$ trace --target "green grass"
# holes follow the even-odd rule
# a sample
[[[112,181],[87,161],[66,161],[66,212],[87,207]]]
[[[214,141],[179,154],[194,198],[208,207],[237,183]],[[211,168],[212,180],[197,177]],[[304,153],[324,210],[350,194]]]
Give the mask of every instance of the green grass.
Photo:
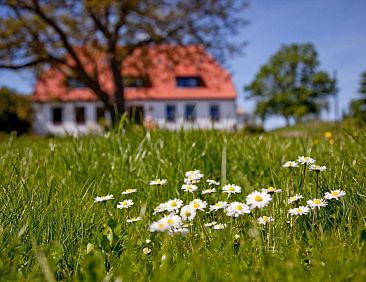
[[[38,281],[69,280],[100,281],[106,279],[122,281],[232,281],[366,281],[366,176],[365,131],[348,126],[344,129],[331,127],[335,143],[331,146],[323,136],[323,129],[296,137],[288,136],[281,131],[262,135],[248,136],[242,133],[228,133],[212,131],[176,132],[155,131],[147,132],[141,129],[126,129],[111,133],[108,137],[92,136],[77,138],[46,138],[3,136],[0,141],[0,281]],[[153,209],[160,203],[176,197],[187,203],[194,197],[181,190],[185,171],[199,168],[205,177],[198,186],[201,191],[206,186],[205,178],[213,178],[224,183],[234,183],[242,187],[242,194],[230,196],[229,201],[245,201],[247,194],[271,185],[284,190],[274,196],[271,206],[233,220],[221,214],[199,212],[187,236],[148,232],[150,224],[162,215],[153,216]],[[342,200],[330,202],[328,206],[320,210],[317,219],[313,222],[313,212],[296,220],[289,219],[287,202],[290,179],[289,171],[281,166],[285,161],[295,159],[300,155],[311,155],[319,163],[327,166],[328,170],[320,174],[320,194],[333,189],[344,189],[347,194]],[[302,192],[306,199],[313,198],[316,185],[314,172],[307,172],[305,186]],[[211,204],[227,198],[221,192],[220,185],[218,194],[195,195]],[[256,222],[257,217],[271,213],[275,220],[269,227],[261,227]],[[213,230],[202,225],[213,220],[229,224],[225,230]],[[116,209],[117,202],[130,197],[135,203],[129,210]],[[168,184],[161,187],[149,187],[149,181],[155,178],[167,178]],[[94,204],[94,197],[113,193],[115,200]],[[137,216],[146,204],[146,212],[142,220],[134,223],[126,223],[126,218]],[[302,169],[294,172],[295,187],[299,189]],[[135,194],[121,196],[121,192],[131,187],[139,189]],[[152,250],[148,255],[142,252],[146,247]]]

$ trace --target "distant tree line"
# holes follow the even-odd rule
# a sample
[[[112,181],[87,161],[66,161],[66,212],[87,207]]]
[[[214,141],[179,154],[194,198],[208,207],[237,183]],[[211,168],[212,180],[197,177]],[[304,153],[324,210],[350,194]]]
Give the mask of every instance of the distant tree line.
[[[359,92],[361,94],[361,98],[352,100],[350,106],[350,115],[358,121],[364,123],[366,123],[366,71],[361,74],[361,78]]]
[[[321,111],[328,109],[328,97],[336,93],[336,80],[332,78],[327,72],[318,70],[319,62],[317,52],[314,46],[309,43],[304,44],[297,44],[285,45],[269,59],[268,63],[262,66],[252,82],[244,88],[250,93],[248,97],[257,100],[255,114],[264,122],[267,117],[274,116],[281,116],[285,118],[287,125],[292,120],[298,122],[313,118],[319,118]]]
[[[6,87],[0,87],[0,132],[4,132],[9,133],[15,131],[19,134],[30,132],[32,117],[31,100],[30,96],[21,95],[14,90],[10,89]]]

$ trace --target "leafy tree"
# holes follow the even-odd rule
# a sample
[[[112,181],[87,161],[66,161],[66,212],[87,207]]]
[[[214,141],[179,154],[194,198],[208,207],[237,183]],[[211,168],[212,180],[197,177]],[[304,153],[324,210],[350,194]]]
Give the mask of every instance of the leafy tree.
[[[43,68],[51,66],[56,67],[67,76],[76,78],[95,93],[109,111],[114,122],[125,112],[124,89],[124,81],[121,67],[124,60],[135,51],[148,46],[165,43],[173,45],[185,45],[190,44],[201,45],[210,51],[216,57],[224,60],[231,51],[240,50],[242,44],[232,38],[241,28],[245,22],[242,18],[242,12],[246,5],[245,1],[237,0],[111,0],[0,0],[0,68],[17,69],[32,67]],[[111,94],[103,88],[98,79],[100,71],[109,71],[114,86]],[[106,55],[106,68],[101,69],[98,65],[96,55],[101,52]]]
[[[31,101],[29,96],[22,95],[9,88],[3,87],[0,90],[0,131],[9,133],[12,131],[16,131],[21,134],[28,132],[30,128],[32,115],[31,106]]]
[[[274,115],[281,115],[286,119],[287,125],[293,119],[300,121],[309,116],[319,116],[321,111],[328,108],[328,102],[326,98],[336,92],[336,81],[330,77],[330,75],[323,71],[318,71],[319,62],[315,48],[312,44],[294,44],[282,46],[279,51],[272,56],[267,64],[262,66],[252,82],[244,88],[250,93],[249,98],[257,99],[255,114],[260,117],[263,121],[269,116]]]
[[[355,99],[351,101],[350,108],[350,114],[357,119],[362,122],[366,122],[366,71],[361,74],[360,88],[359,91],[362,97],[359,99]]]

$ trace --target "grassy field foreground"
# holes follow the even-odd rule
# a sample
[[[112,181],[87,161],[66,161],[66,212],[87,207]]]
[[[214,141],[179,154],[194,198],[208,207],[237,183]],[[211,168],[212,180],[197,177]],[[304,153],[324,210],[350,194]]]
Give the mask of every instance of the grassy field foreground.
[[[323,130],[308,135],[294,136],[282,132],[251,136],[240,133],[207,132],[203,131],[170,133],[162,131],[122,130],[103,136],[52,139],[8,136],[0,140],[0,281],[76,280],[95,281],[263,281],[366,281],[366,187],[366,139],[361,129],[330,129],[333,136],[323,137]],[[207,206],[203,211],[197,210],[195,219],[183,221],[185,232],[150,232],[151,224],[169,213],[165,212],[152,214],[159,204],[175,198],[182,200],[185,206],[196,198],[206,202]],[[316,172],[306,169],[305,182],[303,178],[304,166],[290,170],[281,166],[288,160],[296,160],[299,156],[311,156],[319,164],[327,166],[327,170],[319,173],[318,196],[323,197],[326,192],[336,189],[344,190],[347,195],[337,200],[329,200],[326,207],[311,209],[307,215],[290,216],[288,210],[316,197]],[[271,202],[263,208],[254,208],[249,212],[236,217],[226,215],[224,210],[209,212],[209,207],[220,201],[246,203],[248,194],[271,186],[283,191],[271,195]],[[197,185],[198,189],[192,193],[181,190],[186,171],[197,169],[204,175]],[[221,188],[228,183],[241,186],[241,193],[227,195]],[[296,191],[304,196],[298,203],[288,204],[288,200]],[[150,186],[149,182],[155,178],[167,179],[167,185]],[[134,201],[131,207],[118,209],[117,204],[127,199]],[[257,223],[260,216],[270,216],[275,220],[264,225]],[[96,197],[112,194],[114,199],[95,203]],[[207,179],[220,181],[220,186],[209,186]],[[202,195],[202,191],[214,187],[217,192]],[[121,194],[128,189],[138,189],[135,193]]]

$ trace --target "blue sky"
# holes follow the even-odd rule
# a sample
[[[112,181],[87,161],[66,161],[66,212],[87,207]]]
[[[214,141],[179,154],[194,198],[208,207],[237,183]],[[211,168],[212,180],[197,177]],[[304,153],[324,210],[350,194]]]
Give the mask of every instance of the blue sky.
[[[357,97],[360,77],[360,73],[366,70],[366,0],[252,0],[248,9],[243,12],[243,16],[250,21],[249,25],[243,28],[239,37],[249,42],[242,55],[234,57],[227,62],[233,75],[234,82],[239,95],[238,102],[250,113],[254,108],[254,101],[245,100],[243,86],[251,82],[258,71],[260,66],[266,63],[271,55],[277,51],[283,44],[313,42],[318,52],[320,63],[320,69],[330,72],[336,71],[338,79],[340,113],[347,110],[350,100]],[[26,93],[32,92],[34,82],[31,75],[26,72],[18,72],[0,71],[0,85],[5,85]],[[266,127],[269,128],[283,125],[283,120],[279,118],[273,118],[266,123]],[[334,119],[334,111],[331,103],[330,113],[322,115],[326,119]]]

